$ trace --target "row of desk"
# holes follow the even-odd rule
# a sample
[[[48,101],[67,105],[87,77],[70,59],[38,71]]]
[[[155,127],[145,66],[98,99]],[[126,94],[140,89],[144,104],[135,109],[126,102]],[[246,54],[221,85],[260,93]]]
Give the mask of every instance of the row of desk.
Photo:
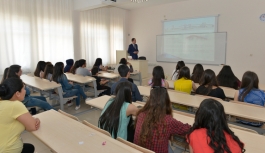
[[[240,139],[246,146],[245,145],[246,151],[248,153],[263,153],[265,152],[265,148],[263,145],[263,143],[255,143],[258,142],[265,142],[265,136],[257,134],[242,130],[234,128],[231,127],[231,129]],[[103,96],[92,100],[86,101],[86,103],[94,107],[98,108],[102,110],[104,107],[106,103],[110,98],[110,96]],[[182,113],[178,113],[175,111],[174,110],[173,117],[176,119],[184,123],[189,123],[187,124],[193,125],[194,121],[194,117],[191,115],[185,115]],[[133,103],[134,105],[139,106],[144,106],[145,103],[139,102],[135,103]]]
[[[265,108],[261,107],[257,107],[248,105],[240,104],[241,103],[226,102],[222,100],[219,100],[219,101],[224,107],[226,114],[227,114],[239,117],[265,122]],[[173,91],[168,90],[168,92],[171,102],[174,103],[180,104],[193,107],[198,108],[201,102],[205,99],[207,99],[207,97],[199,96],[194,96]],[[139,91],[141,95],[148,96],[150,96],[150,90],[151,90],[149,86],[138,86]]]

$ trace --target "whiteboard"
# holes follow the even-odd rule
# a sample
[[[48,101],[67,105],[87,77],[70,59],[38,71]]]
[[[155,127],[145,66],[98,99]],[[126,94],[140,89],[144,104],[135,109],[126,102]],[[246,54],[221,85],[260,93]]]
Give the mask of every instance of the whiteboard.
[[[226,51],[227,33],[203,33],[199,34],[187,34],[157,35],[156,40],[156,60],[159,62],[173,62],[175,63],[182,60],[186,63],[193,63],[210,64],[217,65],[226,63]]]

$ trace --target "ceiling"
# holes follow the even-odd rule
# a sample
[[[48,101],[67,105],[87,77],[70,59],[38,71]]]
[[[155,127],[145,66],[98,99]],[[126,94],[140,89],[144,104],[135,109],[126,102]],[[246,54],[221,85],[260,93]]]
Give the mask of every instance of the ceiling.
[[[116,3],[113,3],[109,5],[121,8],[128,10],[139,9],[139,8],[148,7],[152,6],[157,5],[168,3],[170,3],[182,1],[187,1],[185,0],[149,0],[145,2],[139,3],[131,2],[131,0],[116,0]]]

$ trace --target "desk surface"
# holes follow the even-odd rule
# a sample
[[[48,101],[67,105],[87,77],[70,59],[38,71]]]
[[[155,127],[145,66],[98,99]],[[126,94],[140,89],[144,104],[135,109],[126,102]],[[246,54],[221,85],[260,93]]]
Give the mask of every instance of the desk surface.
[[[258,134],[252,133],[234,128],[230,128],[231,130],[235,132],[235,134],[239,137],[241,141],[245,143],[246,147],[246,153],[264,153],[265,151],[265,147],[260,143],[255,143],[258,142],[265,142],[265,136],[260,135]],[[87,101],[86,103],[95,107],[100,108],[98,109],[103,109],[106,103],[110,98],[110,96],[104,96],[91,100]],[[191,125],[194,123],[194,117],[191,115],[189,116],[181,114],[183,113],[178,113],[175,111],[174,110],[173,117],[176,119],[184,123],[187,123]],[[136,102],[138,103],[133,103],[134,105],[139,106],[139,105],[142,106],[146,103],[140,102],[141,103]]]
[[[219,87],[223,89],[226,96],[226,97],[230,98],[234,98],[234,97],[236,90],[232,88],[222,87],[221,86]],[[176,81],[170,80],[165,80],[168,82],[169,86],[170,89],[174,89],[174,82]],[[194,84],[198,87],[199,87],[199,84],[197,83]]]
[[[81,123],[63,115],[53,110],[51,110],[39,114],[34,116],[39,118],[41,122],[40,129],[36,131],[32,132],[35,136],[48,146],[54,150],[59,153],[85,153],[83,152],[98,153],[138,153],[140,152],[120,142],[97,131]],[[103,142],[106,142],[106,145],[102,145]]]
[[[71,73],[65,73],[66,76],[69,81],[73,81],[74,82],[83,84],[95,81],[96,79],[94,77],[86,76],[79,75],[75,75]]]
[[[36,77],[34,77],[26,75],[23,75],[20,77],[24,83],[28,85],[43,91],[48,90],[55,89],[61,87],[61,84],[57,84],[56,82],[50,82],[49,80],[43,79]]]
[[[120,77],[119,74],[111,73],[105,73],[103,72],[102,74],[102,72],[97,75],[100,77],[105,78],[112,79]]]
[[[236,116],[254,120],[261,121],[265,122],[265,108],[261,107],[256,107],[229,102],[221,101],[223,100],[219,100],[217,101],[221,102],[225,109],[226,114],[228,114]],[[206,98],[202,96],[195,96],[181,93],[175,92],[168,90],[168,92],[171,102],[181,104],[198,108],[201,102]],[[148,96],[150,95],[150,87],[146,86],[138,86],[139,92],[140,90],[141,95]]]

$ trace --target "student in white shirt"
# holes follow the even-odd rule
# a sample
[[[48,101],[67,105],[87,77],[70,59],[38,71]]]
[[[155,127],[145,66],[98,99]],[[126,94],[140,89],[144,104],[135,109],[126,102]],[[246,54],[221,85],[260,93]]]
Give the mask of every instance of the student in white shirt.
[[[79,68],[77,68],[75,74],[86,76],[92,76],[90,72],[86,67],[86,60],[82,59],[80,60],[79,61]]]
[[[178,75],[180,74],[178,74],[180,69],[185,66],[185,65],[184,61],[178,61],[177,66],[176,64],[176,69],[173,71],[171,79],[172,80],[174,81],[178,79]]]

